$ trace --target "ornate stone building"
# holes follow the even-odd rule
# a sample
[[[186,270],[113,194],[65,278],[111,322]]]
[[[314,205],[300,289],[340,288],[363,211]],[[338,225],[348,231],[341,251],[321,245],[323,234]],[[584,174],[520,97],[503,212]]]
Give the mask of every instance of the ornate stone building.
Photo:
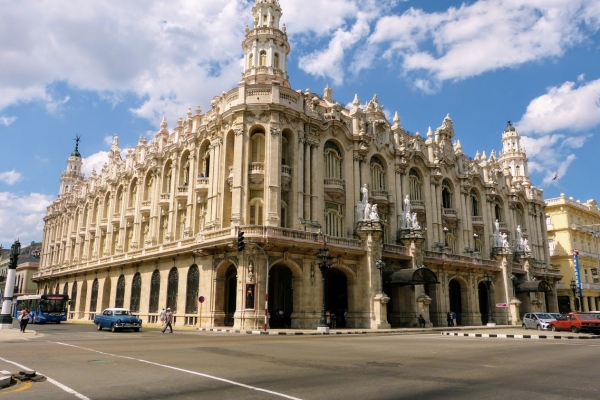
[[[323,95],[291,89],[286,67],[290,47],[278,0],[257,0],[253,8],[254,26],[245,30],[243,76],[237,87],[213,98],[208,111],[190,110],[169,130],[165,119],[151,142],[143,138],[122,160],[116,136],[106,166],[86,179],[81,174],[81,157],[77,149],[68,160],[58,199],[49,207],[45,221],[42,269],[36,276],[40,292],[63,292],[71,295],[71,319],[90,319],[105,306],[128,306],[146,322],[155,322],[161,308],[168,306],[175,310],[176,324],[257,328],[263,325],[265,293],[268,285],[270,315],[282,309],[286,318],[272,318],[271,326],[317,327],[323,298],[320,265],[328,263],[326,307],[342,316],[347,309],[347,320],[340,318],[339,325],[353,327],[415,326],[420,313],[435,325],[445,325],[447,311],[456,311],[460,325],[479,325],[488,321],[489,304],[510,303],[512,308],[492,308],[497,323],[518,323],[520,312],[538,309],[557,310],[554,283],[560,276],[550,268],[542,191],[532,186],[528,177],[527,157],[510,122],[502,135],[503,152],[466,157],[448,115],[434,132],[430,128],[425,137],[405,131],[397,115],[388,123],[376,95],[364,105],[356,96],[349,110],[333,100],[333,90],[327,86]],[[268,258],[269,277],[264,254],[250,243],[239,253],[236,244],[239,230],[245,232],[245,240],[262,246]],[[543,299],[536,295],[540,289],[550,291]],[[490,299],[484,280],[490,274]],[[330,257],[318,257],[326,246]],[[207,299],[200,307],[198,297]]]

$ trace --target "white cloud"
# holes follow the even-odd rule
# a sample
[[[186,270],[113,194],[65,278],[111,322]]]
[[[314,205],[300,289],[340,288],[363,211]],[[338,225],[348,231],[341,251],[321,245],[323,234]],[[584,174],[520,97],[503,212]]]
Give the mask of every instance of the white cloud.
[[[591,128],[600,124],[600,79],[578,86],[573,82],[566,82],[559,86],[549,88],[547,93],[533,100],[529,104],[525,113],[517,125],[518,129],[522,131],[541,134],[561,130],[579,131]]]
[[[92,170],[95,170],[96,172],[100,172],[105,164],[108,163],[108,151],[100,151],[89,156],[82,159],[83,164],[81,169],[83,174],[88,178],[91,174]]]
[[[18,182],[22,179],[22,175],[18,172],[14,170],[10,170],[12,171],[0,172],[0,182],[3,182],[8,185],[12,185]]]
[[[8,117],[6,116],[0,116],[0,125],[3,125],[7,127],[13,123],[17,120],[17,117],[13,116]]]
[[[27,195],[22,195],[6,192],[0,192],[0,242],[6,246],[10,246],[18,237],[23,245],[32,241],[41,241],[44,223],[43,218],[45,216],[47,207],[53,200],[52,196],[36,193],[31,193]]]

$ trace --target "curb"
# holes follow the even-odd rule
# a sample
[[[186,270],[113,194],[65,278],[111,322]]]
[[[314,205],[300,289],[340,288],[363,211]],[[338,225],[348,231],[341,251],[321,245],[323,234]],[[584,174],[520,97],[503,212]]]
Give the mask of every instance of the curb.
[[[265,335],[280,336],[317,335],[362,335],[370,333],[366,331],[331,332],[327,333],[315,332],[306,332],[302,331],[294,332],[276,332],[272,331],[252,330],[238,330],[230,329],[208,328],[199,328],[198,331],[205,332],[223,333],[244,334]]]
[[[444,336],[473,337],[476,338],[490,338],[513,339],[540,339],[559,340],[563,339],[572,340],[577,340],[600,339],[600,335],[588,336],[570,336],[538,335],[530,335],[508,334],[480,334],[468,333],[446,332],[440,333]]]

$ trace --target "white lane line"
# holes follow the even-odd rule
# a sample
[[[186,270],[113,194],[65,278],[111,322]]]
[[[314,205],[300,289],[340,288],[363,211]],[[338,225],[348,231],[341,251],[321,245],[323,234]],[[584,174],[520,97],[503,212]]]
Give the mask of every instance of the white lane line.
[[[302,400],[302,399],[281,393],[272,391],[265,389],[248,385],[241,383],[218,377],[206,374],[179,368],[172,366],[126,356],[118,355],[113,354],[69,344],[58,342],[48,342],[51,343],[72,347],[89,351],[104,355],[136,361],[152,365],[166,368],[199,376],[215,380],[253,390],[270,394],[292,400]]]
[[[40,372],[40,376],[41,375],[45,376],[47,381],[53,384],[68,393],[72,394],[77,397],[83,400],[90,400],[89,398],[82,394],[57,381]],[[25,369],[31,370],[32,368],[27,367],[12,361],[0,357],[0,360],[14,365],[20,368]],[[38,372],[40,371],[35,370]]]

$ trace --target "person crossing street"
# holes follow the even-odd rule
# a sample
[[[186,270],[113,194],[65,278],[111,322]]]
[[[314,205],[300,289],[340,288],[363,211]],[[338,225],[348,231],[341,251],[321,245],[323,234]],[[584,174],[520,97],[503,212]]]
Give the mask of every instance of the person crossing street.
[[[164,320],[165,325],[163,331],[162,329],[162,333],[166,333],[165,332],[168,326],[169,330],[170,328],[170,333],[174,333],[173,332],[172,326],[173,314],[170,308],[167,308],[167,309]]]

